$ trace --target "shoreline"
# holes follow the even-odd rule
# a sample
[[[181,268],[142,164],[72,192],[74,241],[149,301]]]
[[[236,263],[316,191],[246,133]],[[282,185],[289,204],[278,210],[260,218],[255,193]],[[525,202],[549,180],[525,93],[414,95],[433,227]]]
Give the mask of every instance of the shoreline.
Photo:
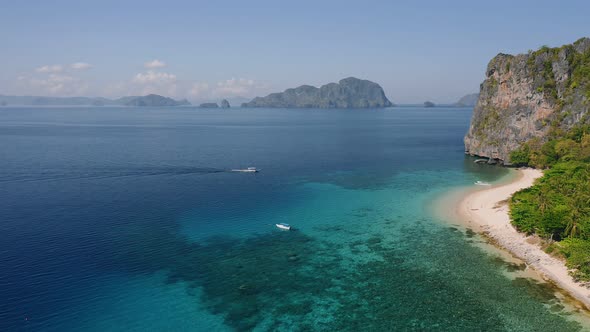
[[[590,310],[590,290],[573,280],[569,273],[564,261],[545,253],[539,244],[538,238],[518,232],[512,225],[510,221],[508,205],[506,201],[517,191],[532,186],[535,180],[542,176],[542,171],[534,169],[519,169],[517,175],[510,182],[479,190],[471,190],[464,193],[457,206],[457,216],[466,224],[474,228],[494,241],[496,245],[506,250],[524,262],[538,272],[544,277],[562,289]]]

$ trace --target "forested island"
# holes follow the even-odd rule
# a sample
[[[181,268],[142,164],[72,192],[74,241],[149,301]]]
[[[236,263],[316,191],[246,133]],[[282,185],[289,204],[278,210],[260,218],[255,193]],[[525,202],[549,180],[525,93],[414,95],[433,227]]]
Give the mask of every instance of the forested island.
[[[499,54],[488,65],[486,79],[482,85],[477,106],[474,111],[469,131],[465,138],[466,153],[495,159],[500,163],[517,166],[529,166],[545,170],[543,176],[531,187],[518,192],[510,199],[510,213],[513,225],[520,231],[529,234],[536,234],[546,241],[543,246],[547,252],[563,257],[574,278],[581,281],[590,281],[590,118],[588,113],[590,105],[590,39],[582,38],[572,44],[554,48],[544,47],[526,54],[516,55]]]
[[[337,83],[331,83],[324,85],[319,88],[308,85],[303,85],[296,88],[288,89],[281,93],[273,93],[265,97],[256,97],[252,101],[242,104],[242,107],[290,108],[381,108],[394,106],[387,98],[382,88],[379,84],[366,80],[362,80],[354,77],[350,77],[341,80]]]

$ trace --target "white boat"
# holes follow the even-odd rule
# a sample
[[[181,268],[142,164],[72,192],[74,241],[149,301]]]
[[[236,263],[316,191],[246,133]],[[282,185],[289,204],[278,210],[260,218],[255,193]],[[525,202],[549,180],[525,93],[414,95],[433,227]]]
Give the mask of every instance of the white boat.
[[[276,224],[276,226],[277,227],[284,230],[290,230],[291,228],[292,227],[288,224],[284,223],[280,223]]]
[[[473,184],[477,185],[486,186],[491,186],[491,184],[486,182],[481,181],[477,181]]]
[[[252,173],[259,172],[259,170],[255,167],[249,167],[245,169],[232,169],[232,172],[248,172]]]

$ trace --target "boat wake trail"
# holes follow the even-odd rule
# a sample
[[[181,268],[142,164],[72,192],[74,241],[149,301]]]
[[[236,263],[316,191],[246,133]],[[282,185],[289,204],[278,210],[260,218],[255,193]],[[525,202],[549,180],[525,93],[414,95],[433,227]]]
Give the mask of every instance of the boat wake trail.
[[[162,176],[191,175],[201,175],[226,172],[229,170],[214,168],[184,167],[174,166],[160,166],[154,167],[148,166],[146,167],[106,167],[84,168],[55,168],[33,169],[23,169],[5,172],[0,175],[0,183],[7,182],[51,181],[56,180],[95,179],[107,178],[130,177]]]

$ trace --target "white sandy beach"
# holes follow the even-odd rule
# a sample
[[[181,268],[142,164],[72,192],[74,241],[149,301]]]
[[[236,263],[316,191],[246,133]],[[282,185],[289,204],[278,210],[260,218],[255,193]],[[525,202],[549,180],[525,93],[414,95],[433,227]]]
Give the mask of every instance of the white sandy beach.
[[[468,193],[460,202],[458,208],[459,216],[465,219],[468,224],[474,225],[496,242],[500,246],[506,249],[539,272],[546,278],[552,281],[590,309],[590,289],[576,283],[570,275],[563,261],[549,255],[542,250],[533,237],[528,237],[524,234],[519,232],[511,225],[508,210],[508,205],[504,203],[512,194],[521,189],[531,186],[537,178],[542,177],[542,172],[534,169],[520,169],[517,177],[510,183]]]

